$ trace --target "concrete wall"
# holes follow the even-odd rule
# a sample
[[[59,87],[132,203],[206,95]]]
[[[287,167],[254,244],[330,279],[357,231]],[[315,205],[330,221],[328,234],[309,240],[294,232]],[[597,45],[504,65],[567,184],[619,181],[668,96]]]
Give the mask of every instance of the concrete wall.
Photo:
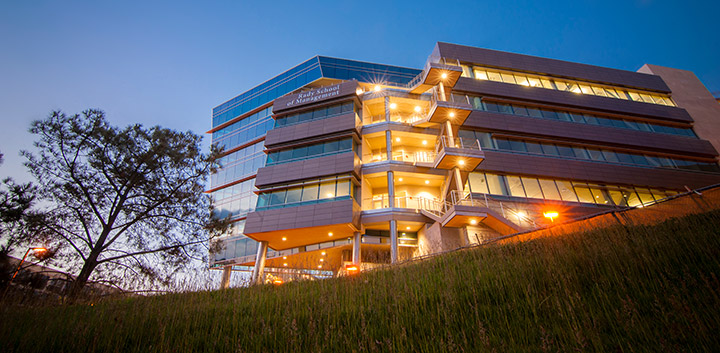
[[[689,71],[647,64],[638,70],[640,72],[649,73],[660,76],[673,91],[671,98],[680,107],[684,108],[692,117],[694,121],[694,130],[700,138],[710,141],[716,150],[720,151],[720,105],[695,74]]]

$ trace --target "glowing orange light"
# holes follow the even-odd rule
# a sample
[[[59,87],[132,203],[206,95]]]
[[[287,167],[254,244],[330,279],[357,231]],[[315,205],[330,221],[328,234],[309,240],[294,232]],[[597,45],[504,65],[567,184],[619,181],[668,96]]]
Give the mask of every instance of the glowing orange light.
[[[454,116],[455,118],[455,113],[454,112],[450,112],[449,115],[449,117],[453,118]]]
[[[448,73],[442,73],[441,76],[442,79],[446,79],[448,75],[446,74]]]
[[[544,217],[548,218],[552,221],[550,222],[554,222],[554,218],[556,218],[559,216],[558,212],[552,211],[548,211],[550,212],[546,212],[542,215],[544,215]]]
[[[32,248],[33,251],[41,253],[47,251],[47,249],[42,247],[35,247],[37,248]]]
[[[350,275],[355,274],[359,272],[359,267],[356,265],[346,265],[346,272]]]
[[[278,285],[279,285],[283,284],[283,280],[278,278],[279,279],[275,279],[273,282],[273,284]]]

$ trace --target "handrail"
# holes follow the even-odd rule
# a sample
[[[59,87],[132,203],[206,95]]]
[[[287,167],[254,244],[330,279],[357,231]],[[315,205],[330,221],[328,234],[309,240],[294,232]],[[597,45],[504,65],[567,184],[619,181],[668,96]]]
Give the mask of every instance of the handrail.
[[[481,151],[482,149],[478,139],[471,139],[459,137],[455,137],[451,138],[447,136],[443,135],[438,140],[435,146],[435,153],[439,154],[441,150],[447,147],[451,148],[466,149],[475,149]]]

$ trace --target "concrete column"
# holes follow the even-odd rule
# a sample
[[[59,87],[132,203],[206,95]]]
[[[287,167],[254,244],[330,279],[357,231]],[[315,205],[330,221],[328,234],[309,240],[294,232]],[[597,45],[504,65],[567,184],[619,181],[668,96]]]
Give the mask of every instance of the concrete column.
[[[253,271],[251,279],[251,284],[263,284],[265,262],[267,253],[268,244],[267,240],[259,242],[258,251],[256,257],[255,265]]]
[[[445,127],[447,139],[447,147],[455,147],[455,144],[453,131],[452,126],[449,120],[445,122]]]
[[[388,171],[387,174],[388,193],[389,203],[390,208],[396,207],[395,206],[394,201],[395,203],[394,182],[394,172],[392,171]]]
[[[387,96],[385,97],[384,97],[385,115],[385,119],[387,122],[391,121],[390,110],[389,104],[390,106],[389,97]]]
[[[352,251],[352,263],[356,265],[360,266],[361,262],[361,233],[359,232],[355,232],[353,236]]]
[[[439,100],[443,101],[447,101],[446,96],[445,90],[444,86],[442,82],[439,82],[438,86],[439,90],[438,89],[439,96]]]
[[[386,130],[385,132],[386,138],[386,143],[387,161],[391,161],[392,159],[392,134],[390,130]]]
[[[390,220],[389,223],[390,231],[391,259],[391,263],[395,263],[398,262],[398,239],[397,224],[396,220]]]
[[[223,267],[223,274],[221,282],[221,289],[225,289],[229,288],[229,286],[232,270],[232,265],[228,266]]]
[[[456,190],[461,191],[464,189],[464,185],[462,183],[461,175],[460,170],[458,167],[454,167],[453,170],[454,175],[456,183],[455,188]]]

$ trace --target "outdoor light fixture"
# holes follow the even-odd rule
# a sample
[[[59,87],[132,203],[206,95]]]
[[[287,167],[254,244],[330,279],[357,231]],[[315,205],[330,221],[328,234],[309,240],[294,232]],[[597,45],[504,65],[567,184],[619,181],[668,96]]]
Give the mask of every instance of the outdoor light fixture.
[[[288,263],[284,263],[283,266],[287,267],[288,265]]]
[[[346,265],[346,270],[349,275],[358,273],[359,271],[359,267],[356,265]]]
[[[321,257],[320,262],[324,262],[324,259],[322,258]]]
[[[357,90],[356,88],[356,94],[359,95],[363,94],[363,90],[362,88],[358,88]]]
[[[461,167],[462,166],[465,164],[464,160],[459,160],[458,163]]]
[[[276,285],[280,285],[284,283],[283,282],[282,279],[278,279],[280,278],[276,279],[272,282]]]
[[[26,252],[12,276],[11,279],[7,285],[5,292],[3,293],[3,297],[5,296],[10,286],[20,270],[22,265],[31,251],[35,253],[36,257],[38,253],[43,253],[47,251],[47,249],[43,247],[30,247]]]
[[[421,111],[421,107],[419,106],[415,106],[414,109],[415,112],[419,112]]]
[[[429,180],[425,180],[425,184],[429,184],[431,182]]]
[[[554,218],[555,218],[559,216],[558,212],[552,211],[548,211],[550,212],[546,212],[542,215],[544,215],[544,217],[548,218],[552,221],[550,222],[554,222]]]
[[[318,265],[318,268],[322,268],[322,265]]]
[[[282,241],[286,241],[288,239],[286,237],[282,237]]]
[[[412,227],[408,226],[407,225],[406,230],[410,230],[411,228]]]
[[[321,251],[321,255],[325,256],[326,254],[327,253],[323,251],[322,253]]]
[[[397,180],[400,182],[404,181],[403,180],[403,178],[401,177]]]
[[[427,145],[427,141],[425,140],[423,140],[422,143],[423,145]]]
[[[333,236],[333,234],[334,233],[330,232],[329,231],[328,236]]]
[[[395,109],[397,108],[397,104],[395,103],[391,103],[390,105],[390,109]]]
[[[454,112],[450,112],[449,115],[449,117],[454,118],[455,117],[455,113]]]
[[[446,79],[448,75],[446,74],[448,73],[442,73],[441,76],[442,79]]]
[[[287,259],[287,256],[283,256],[283,259]]]
[[[377,92],[378,92],[382,89],[381,88],[379,85],[375,85],[374,87],[374,91]]]
[[[400,138],[398,137],[396,137],[395,141],[398,142],[400,142]]]
[[[516,212],[516,215],[521,218],[524,218],[526,216],[525,212],[521,211],[517,211],[519,212]]]
[[[477,224],[477,220],[475,219],[471,219],[470,222],[471,225],[475,225]]]

